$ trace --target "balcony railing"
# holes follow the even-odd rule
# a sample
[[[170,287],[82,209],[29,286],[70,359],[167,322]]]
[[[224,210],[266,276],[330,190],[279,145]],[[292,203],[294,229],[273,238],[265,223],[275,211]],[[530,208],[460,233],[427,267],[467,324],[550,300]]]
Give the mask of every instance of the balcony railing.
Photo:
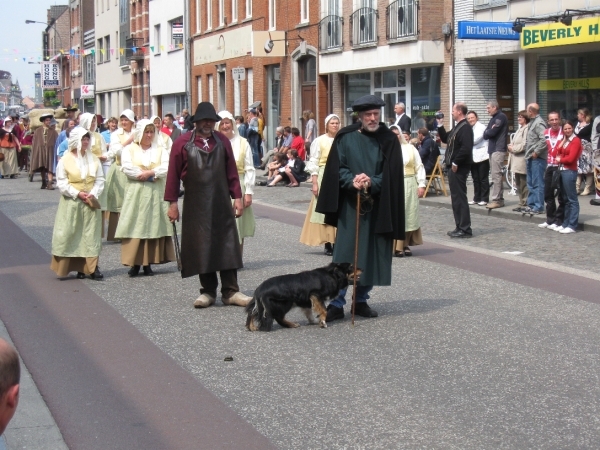
[[[144,53],[143,48],[144,40],[141,38],[127,38],[126,41],[125,55],[128,62],[139,60],[144,60]]]
[[[334,15],[329,15],[322,19],[319,24],[319,34],[320,50],[323,51],[333,50],[342,48],[343,43],[342,41],[343,19],[342,17]]]
[[[397,0],[389,5],[386,9],[387,24],[386,31],[386,36],[387,40],[394,40],[417,35],[417,0]]]
[[[355,11],[350,17],[350,26],[352,31],[351,36],[351,46],[358,46],[376,43],[378,38],[377,33],[377,26],[378,12],[374,8],[364,7]]]

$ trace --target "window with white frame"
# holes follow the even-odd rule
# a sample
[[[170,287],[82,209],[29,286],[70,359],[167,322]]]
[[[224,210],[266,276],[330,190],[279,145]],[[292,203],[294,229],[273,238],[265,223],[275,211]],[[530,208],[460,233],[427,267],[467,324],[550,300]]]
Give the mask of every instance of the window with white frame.
[[[161,52],[161,26],[162,25],[158,24],[154,26],[154,38],[153,40],[154,54],[160,54]]]
[[[219,26],[221,27],[225,25],[225,13],[224,8],[225,10],[225,6],[224,4],[225,0],[218,0],[218,10],[219,22]]]
[[[268,4],[269,8],[269,29],[271,30],[275,30],[276,28],[276,0],[269,0]]]
[[[200,33],[202,29],[201,28],[201,6],[202,0],[196,0],[196,33]]]
[[[84,84],[93,84],[95,81],[95,55],[89,52],[84,56]]]
[[[232,0],[231,5],[232,12],[231,13],[231,21],[232,23],[236,23],[238,20],[238,0]]]
[[[171,34],[171,42],[170,42],[174,49],[180,48],[183,43],[183,17],[181,16],[168,22]]]
[[[110,61],[110,47],[111,49],[110,42],[110,35],[107,35],[105,38],[105,61]]]
[[[507,0],[474,0],[474,9],[478,10],[479,9],[485,9],[497,7],[502,6],[506,6],[507,4]]]
[[[104,59],[103,57],[104,51],[104,40],[105,39],[101,38],[97,40],[97,46],[96,53],[98,57],[97,58],[97,62],[98,64],[103,63]]]
[[[252,103],[254,102],[253,85],[254,87],[253,78],[253,70],[251,69],[247,69],[246,77],[247,81],[247,98],[248,106]]]
[[[305,23],[309,21],[309,5],[308,0],[300,0],[301,12],[301,23]]]
[[[342,15],[340,13],[339,0],[328,0],[327,4],[328,8],[327,15],[333,15],[338,16]]]
[[[209,75],[207,76],[208,80],[208,100],[209,102],[214,104],[213,85],[213,75]]]
[[[207,0],[206,5],[206,18],[207,16],[206,30],[211,30],[212,28],[212,0]]]
[[[252,16],[252,0],[246,0],[246,18],[251,18]]]
[[[197,103],[201,103],[202,101],[202,78],[201,76],[197,76],[196,78],[197,90]]]

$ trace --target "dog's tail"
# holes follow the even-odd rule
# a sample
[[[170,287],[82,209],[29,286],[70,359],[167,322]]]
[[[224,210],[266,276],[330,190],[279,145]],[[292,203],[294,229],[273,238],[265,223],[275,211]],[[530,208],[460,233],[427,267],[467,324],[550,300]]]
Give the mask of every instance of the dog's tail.
[[[245,308],[247,315],[246,328],[251,331],[271,331],[273,322],[273,319],[270,313],[266,311],[263,302],[255,296]]]

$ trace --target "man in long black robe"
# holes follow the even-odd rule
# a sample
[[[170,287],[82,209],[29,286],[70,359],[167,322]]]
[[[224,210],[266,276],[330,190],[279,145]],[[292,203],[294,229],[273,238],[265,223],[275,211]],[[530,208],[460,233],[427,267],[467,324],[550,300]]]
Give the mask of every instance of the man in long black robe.
[[[365,190],[372,202],[365,198],[361,205],[358,245],[358,266],[362,271],[356,294],[357,301],[355,313],[364,317],[375,317],[379,315],[366,304],[373,285],[390,285],[393,244],[394,239],[404,240],[405,234],[403,165],[401,149],[396,135],[380,122],[382,100],[372,95],[359,98],[353,105],[353,110],[359,112],[360,122],[344,128],[337,134],[328,158],[316,207],[317,212],[325,214],[325,223],[338,227],[332,262],[340,263],[345,262],[353,263],[355,246],[357,193]],[[345,289],[328,305],[327,322],[344,318]]]

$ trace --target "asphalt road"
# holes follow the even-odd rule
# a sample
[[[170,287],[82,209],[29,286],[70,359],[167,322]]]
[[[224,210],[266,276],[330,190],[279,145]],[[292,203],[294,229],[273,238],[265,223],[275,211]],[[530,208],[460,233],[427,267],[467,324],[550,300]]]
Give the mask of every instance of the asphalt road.
[[[377,319],[357,319],[354,328],[348,319],[330,324],[327,329],[311,326],[299,311],[289,315],[304,326],[290,330],[276,326],[272,333],[250,333],[244,329],[245,317],[241,308],[217,306],[197,311],[191,305],[198,292],[198,279],[180,279],[174,263],[155,267],[156,277],[129,279],[120,263],[120,245],[105,243],[100,261],[105,281],[58,280],[49,268],[52,227],[59,193],[40,190],[38,184],[21,179],[0,181],[0,317],[20,353],[69,448],[276,448],[347,449],[434,448],[596,448],[600,441],[598,401],[599,395],[600,282],[597,253],[600,234],[584,232],[566,236],[540,229],[535,225],[492,216],[473,216],[474,239],[455,242],[445,236],[453,223],[449,209],[421,206],[425,245],[413,248],[414,257],[393,260],[393,286],[374,288],[369,304],[381,314]],[[240,289],[248,295],[266,277],[322,266],[329,262],[320,248],[305,247],[297,241],[311,193],[307,188],[256,188],[257,235],[245,241],[243,270],[239,272]]]

